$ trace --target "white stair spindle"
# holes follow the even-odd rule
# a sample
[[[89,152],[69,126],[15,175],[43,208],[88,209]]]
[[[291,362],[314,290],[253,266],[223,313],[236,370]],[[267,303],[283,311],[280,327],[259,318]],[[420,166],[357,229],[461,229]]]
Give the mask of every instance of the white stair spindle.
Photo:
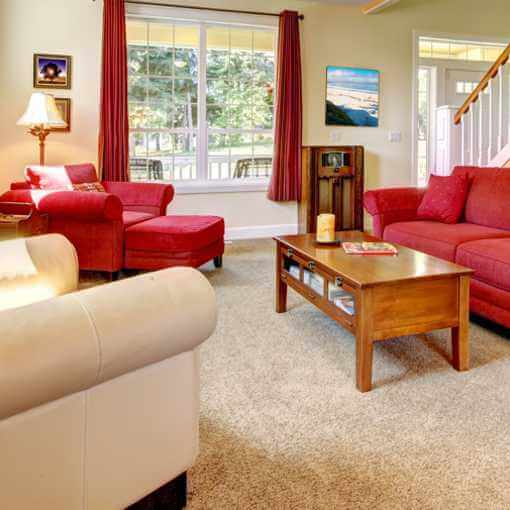
[[[493,102],[494,98],[493,89],[493,80],[491,80],[488,86],[489,100],[488,123],[489,121],[488,132],[488,137],[487,158],[487,162],[491,162],[493,155],[493,108]]]
[[[465,130],[466,116],[462,114],[461,121],[461,164],[464,166],[466,163],[466,157]]]
[[[498,142],[498,153],[502,151],[503,145],[503,127],[504,105],[503,101],[504,95],[504,70],[500,67],[497,74],[495,79],[499,80],[498,81],[498,134],[497,138]]]
[[[478,129],[478,166],[483,166],[483,148],[484,136],[483,138],[484,128],[483,130],[484,124],[484,92],[480,91],[479,95],[478,104],[479,104],[478,109],[478,124],[479,122]]]
[[[505,65],[500,68],[501,78],[503,84],[506,83],[507,91],[506,89],[507,101],[507,110],[506,114],[508,119],[507,134],[507,142],[510,146],[510,67],[509,60]],[[501,137],[503,141],[503,128],[502,130]]]
[[[473,166],[475,161],[474,156],[474,151],[475,147],[474,138],[475,133],[474,126],[474,104],[472,104],[469,111],[470,128],[469,159],[470,165]]]

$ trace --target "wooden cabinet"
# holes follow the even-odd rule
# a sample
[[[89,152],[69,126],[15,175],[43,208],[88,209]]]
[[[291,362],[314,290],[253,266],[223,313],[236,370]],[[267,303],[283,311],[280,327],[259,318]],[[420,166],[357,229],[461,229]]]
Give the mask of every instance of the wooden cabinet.
[[[363,146],[305,146],[302,150],[302,196],[299,205],[299,233],[316,233],[316,217],[322,213],[331,213],[336,215],[336,230],[363,230],[364,151]]]

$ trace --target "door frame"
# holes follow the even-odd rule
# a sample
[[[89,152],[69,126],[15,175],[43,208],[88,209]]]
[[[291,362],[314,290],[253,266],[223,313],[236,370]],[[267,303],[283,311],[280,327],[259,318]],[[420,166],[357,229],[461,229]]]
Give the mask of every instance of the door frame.
[[[417,165],[418,143],[417,131],[418,123],[418,71],[420,66],[419,47],[419,38],[426,37],[448,39],[454,40],[469,41],[476,43],[493,43],[508,44],[510,41],[508,37],[496,37],[457,33],[413,30],[413,57],[412,80],[412,117],[411,121],[412,159],[410,181],[413,186],[417,186],[418,169]],[[431,109],[431,118],[435,113],[435,108]],[[430,67],[430,62],[424,65]]]

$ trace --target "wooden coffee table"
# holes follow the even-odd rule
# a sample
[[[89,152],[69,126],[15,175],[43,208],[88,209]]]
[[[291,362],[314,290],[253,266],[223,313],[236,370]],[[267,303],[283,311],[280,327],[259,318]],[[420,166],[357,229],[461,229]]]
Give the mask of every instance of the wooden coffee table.
[[[452,365],[461,372],[469,369],[469,287],[472,270],[398,245],[398,255],[346,255],[341,246],[323,246],[316,243],[314,234],[276,237],[276,313],[286,312],[287,290],[289,286],[310,301],[333,319],[353,333],[356,338],[356,386],[362,392],[370,391],[372,384],[373,343],[404,335],[423,333],[438,329],[451,328],[452,342]],[[334,303],[334,294],[352,293],[355,305],[355,312],[352,316]],[[343,241],[378,241],[373,236],[355,231],[344,231],[337,234]]]

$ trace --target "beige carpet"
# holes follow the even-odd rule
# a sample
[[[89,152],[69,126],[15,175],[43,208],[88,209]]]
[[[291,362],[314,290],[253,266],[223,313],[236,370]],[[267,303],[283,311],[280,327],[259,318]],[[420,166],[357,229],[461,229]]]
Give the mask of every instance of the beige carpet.
[[[374,356],[374,390],[366,395],[356,391],[354,384],[354,337],[289,290],[289,313],[281,315],[273,313],[273,245],[268,241],[238,243],[228,248],[222,271],[207,266],[205,270],[217,293],[220,315],[217,331],[202,349],[201,453],[190,477],[190,509],[510,509],[510,340],[472,323],[472,371],[460,374],[449,365],[447,336],[445,331],[425,336],[401,338],[376,345]]]

